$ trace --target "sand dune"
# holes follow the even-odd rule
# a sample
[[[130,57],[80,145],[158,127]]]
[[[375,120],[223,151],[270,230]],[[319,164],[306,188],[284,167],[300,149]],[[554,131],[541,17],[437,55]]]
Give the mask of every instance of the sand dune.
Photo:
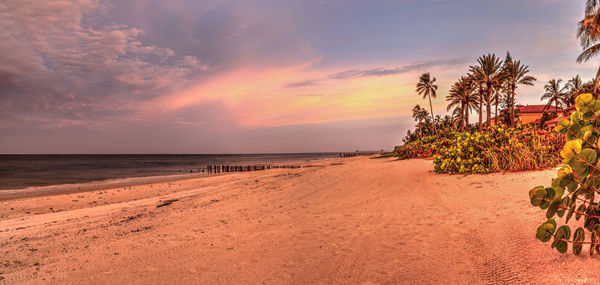
[[[433,174],[431,162],[422,160],[401,161],[360,157],[317,163],[310,167],[233,174],[86,192],[0,201],[0,283],[80,283],[89,284],[98,283],[289,284],[369,284],[600,283],[597,273],[598,257],[562,255],[535,239],[535,228],[545,220],[544,213],[529,205],[527,193],[531,187],[549,182],[555,170],[514,174],[451,176]]]

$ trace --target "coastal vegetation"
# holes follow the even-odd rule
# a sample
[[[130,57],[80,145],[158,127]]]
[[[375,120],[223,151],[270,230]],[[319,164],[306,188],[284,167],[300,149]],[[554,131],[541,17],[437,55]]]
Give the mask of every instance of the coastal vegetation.
[[[556,128],[557,132],[565,135],[568,140],[560,152],[563,162],[562,167],[558,170],[557,175],[549,187],[539,186],[529,190],[529,196],[532,205],[546,211],[547,220],[537,230],[536,237],[543,242],[547,242],[552,239],[551,247],[562,253],[567,252],[570,243],[574,254],[579,255],[584,244],[589,245],[589,254],[600,253],[600,207],[595,196],[600,194],[600,162],[597,152],[600,148],[600,132],[598,132],[598,119],[600,115],[600,101],[596,100],[590,92],[578,96],[575,101],[576,111],[567,119],[563,119]],[[571,229],[566,223],[573,217],[578,221],[583,218],[583,226],[576,229],[571,237]],[[555,217],[564,218],[565,224],[557,228]],[[586,232],[589,237],[589,241],[586,241]]]
[[[529,66],[514,58],[508,51],[504,59],[492,53],[482,55],[476,59],[476,64],[469,66],[468,73],[458,79],[450,88],[446,97],[448,115],[434,117],[431,100],[436,98],[438,87],[435,83],[436,79],[429,72],[421,75],[417,84],[416,92],[425,99],[429,99],[431,113],[417,104],[412,110],[412,116],[416,123],[414,130],[409,130],[403,140],[403,144],[395,148],[393,153],[400,159],[422,158],[433,159],[435,171],[439,173],[462,174],[533,170],[557,166],[560,162],[560,152],[565,142],[565,138],[551,130],[546,124],[557,124],[561,117],[568,118],[573,112],[579,94],[591,94],[592,98],[597,98],[600,78],[600,67],[594,80],[584,82],[578,74],[565,82],[561,78],[550,79],[544,86],[544,92],[540,98],[544,103],[543,113],[540,118],[525,125],[521,123],[519,110],[516,106],[519,86],[532,86],[537,80],[530,72]],[[583,51],[577,59],[578,62],[587,61],[600,53],[600,0],[587,0],[584,19],[578,25],[577,36],[580,40]],[[474,111],[479,119],[476,124],[470,123],[469,118]]]
[[[515,109],[518,86],[533,85],[537,78],[530,75],[529,67],[512,58],[509,52],[503,61],[494,54],[484,54],[476,60],[477,64],[470,67],[468,73],[457,80],[451,87],[446,97],[447,109],[452,115],[433,116],[424,108],[417,104],[412,110],[412,117],[416,123],[415,129],[407,132],[402,145],[395,148],[394,152],[400,159],[423,158],[433,159],[436,173],[462,174],[532,170],[556,166],[560,161],[558,153],[565,141],[561,136],[534,126],[522,126],[519,122],[519,112]],[[436,81],[429,72],[419,77],[416,92],[425,99],[435,98],[437,87],[432,83]],[[583,89],[580,79],[562,87],[556,87],[557,92],[551,93],[550,100],[554,105],[561,105],[568,100],[567,95],[574,93],[566,91]],[[480,119],[476,124],[470,124],[469,117],[474,110]],[[555,118],[555,114],[545,116],[545,121]],[[559,85],[561,80],[553,80]]]
[[[434,157],[434,166],[436,173],[461,174],[533,170],[552,167],[560,162],[559,158],[555,155],[562,147],[564,140],[562,136],[554,133],[546,133],[530,128],[508,128],[500,126],[489,129],[485,132],[456,132],[444,143],[439,145],[437,153]]]

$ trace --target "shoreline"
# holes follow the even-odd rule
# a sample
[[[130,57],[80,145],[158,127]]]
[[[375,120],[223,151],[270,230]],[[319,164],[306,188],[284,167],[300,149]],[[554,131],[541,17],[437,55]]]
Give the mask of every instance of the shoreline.
[[[217,173],[196,172],[192,173],[144,176],[126,177],[87,181],[88,182],[59,184],[40,186],[33,186],[22,188],[4,189],[0,189],[0,201],[10,200],[31,197],[39,197],[56,195],[80,193],[110,189],[114,188],[140,186],[143,185],[178,181],[180,180],[200,178],[224,175],[239,172],[225,172]],[[294,165],[305,167],[315,163],[342,160],[345,158],[324,158],[301,162]],[[284,163],[276,163],[270,165],[287,165]],[[266,171],[264,170],[252,170],[255,171]]]

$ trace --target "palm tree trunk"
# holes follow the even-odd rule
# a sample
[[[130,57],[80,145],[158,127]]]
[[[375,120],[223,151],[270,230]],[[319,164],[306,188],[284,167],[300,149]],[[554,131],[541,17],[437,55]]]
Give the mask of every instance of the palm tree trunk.
[[[486,126],[489,128],[491,124],[491,94],[488,94],[486,102],[486,109],[487,115],[486,113],[487,119]]]
[[[598,69],[594,83],[594,96],[597,100],[599,98],[598,95],[598,90],[600,83],[600,66],[599,69]]]
[[[499,119],[498,112],[498,104],[499,98],[498,93],[496,93],[495,100],[496,100],[495,105],[495,119],[494,121],[495,125],[498,125],[498,117]]]
[[[435,122],[433,111],[431,99],[431,95],[429,95],[429,99],[431,114],[432,122],[435,136],[436,135],[437,135],[436,123]]]
[[[514,127],[515,123],[515,89],[516,89],[513,83],[511,90],[511,111],[512,115],[511,113],[510,123],[511,127]]]
[[[479,113],[479,132],[482,132],[483,128],[482,123],[483,117],[482,119],[483,109],[483,93],[480,92]]]
[[[461,111],[459,117],[460,126],[461,132],[464,132],[464,107],[465,109],[464,102],[461,107]]]
[[[469,131],[469,107],[468,102],[464,111],[465,112],[464,117],[466,130]]]

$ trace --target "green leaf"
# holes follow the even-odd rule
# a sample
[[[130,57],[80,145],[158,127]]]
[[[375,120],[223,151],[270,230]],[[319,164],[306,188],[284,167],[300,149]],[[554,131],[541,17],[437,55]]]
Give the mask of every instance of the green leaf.
[[[571,180],[571,182],[566,186],[568,191],[571,193],[577,190],[577,189],[579,185],[575,180]]]
[[[582,126],[578,123],[570,126],[567,131],[566,136],[567,141],[578,139],[582,138],[581,137],[580,129],[581,131]]]
[[[584,220],[584,227],[589,230],[591,231],[599,222],[598,216],[600,216],[600,209],[598,205],[596,204],[591,204],[587,209],[586,213],[587,215]]]
[[[564,226],[559,227],[555,234],[553,244],[552,242],[552,247],[557,249],[560,253],[566,253],[568,249],[568,244],[567,240],[569,240],[571,235],[571,231],[569,227],[566,225],[562,225]]]
[[[585,93],[580,95],[576,97],[575,102],[575,106],[577,110],[583,112],[592,111],[593,103],[594,105],[594,100],[593,95],[589,93]]]
[[[563,119],[561,120],[560,120],[557,126],[562,126],[560,127],[566,128],[570,125],[570,121],[567,119]]]
[[[539,190],[542,190],[546,187],[542,186],[537,186],[533,188],[529,191],[529,198],[532,199],[534,193]]]
[[[543,242],[545,242],[549,241],[556,229],[556,223],[554,219],[549,219],[537,228],[536,238]]]
[[[561,178],[568,174],[572,173],[572,168],[568,165],[562,165],[562,167],[558,170],[557,175],[557,177],[561,177]]]
[[[574,125],[579,125],[579,123],[583,120],[583,116],[582,112],[577,111],[575,112],[574,112],[570,115],[571,127]]]
[[[592,149],[583,149],[576,155],[574,159],[571,160],[570,165],[576,175],[580,177],[586,177],[594,164],[596,163],[597,153]]]
[[[534,206],[540,206],[543,201],[548,193],[547,192],[545,188],[540,189],[536,187],[537,188],[532,189],[532,191],[535,190],[535,192],[533,192],[533,195],[530,191],[530,196],[531,204]]]
[[[593,138],[593,133],[594,129],[593,125],[588,125],[581,128],[580,133],[583,133],[582,138],[584,142],[587,142],[593,145],[595,141]]]
[[[576,202],[574,198],[570,203],[569,208],[569,210],[566,217],[566,221],[564,222],[568,223],[568,222],[572,216],[575,211],[576,206]]]
[[[562,218],[567,210],[564,208],[568,208],[570,204],[570,198],[567,196],[565,196],[561,201],[560,206],[556,214],[560,217]]]
[[[565,159],[569,159],[574,157],[581,151],[582,147],[582,142],[579,138],[575,140],[571,140],[565,143],[565,144],[562,151],[560,152],[561,156]]]
[[[547,209],[554,198],[556,196],[555,191],[553,188],[545,188],[546,194],[540,202],[540,203],[539,207],[543,210]]]
[[[584,213],[586,212],[586,208],[585,204],[581,204],[577,209],[575,216],[576,220],[579,220],[583,214]]]
[[[546,216],[548,219],[553,217],[557,212],[560,206],[561,206],[562,200],[557,198],[556,198],[549,204],[548,210],[547,208]]]
[[[588,203],[593,204],[594,202],[595,197],[595,193],[594,191],[590,191],[586,193],[585,197],[591,201]]]
[[[593,254],[595,250],[597,251],[598,242],[600,241],[600,225],[597,225],[592,229],[591,234],[591,241],[592,243],[590,245],[590,255],[594,255]]]
[[[573,243],[573,253],[576,255],[580,255],[580,254],[582,250],[582,243],[585,239],[585,233],[584,229],[580,227],[574,232]]]

